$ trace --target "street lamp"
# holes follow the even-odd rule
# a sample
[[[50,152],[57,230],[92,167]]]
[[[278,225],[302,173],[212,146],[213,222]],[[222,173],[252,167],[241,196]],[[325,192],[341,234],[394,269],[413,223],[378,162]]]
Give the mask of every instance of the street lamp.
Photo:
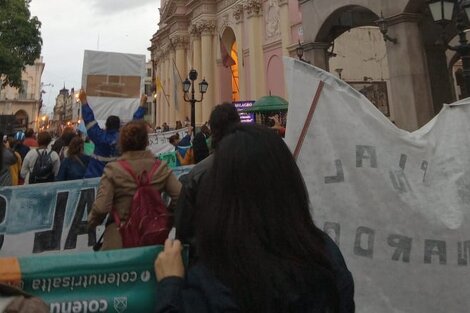
[[[195,69],[191,69],[187,77],[183,83],[184,101],[191,103],[191,125],[193,129],[194,133],[196,133],[195,120],[195,103],[203,100],[204,93],[206,93],[208,88],[208,84],[204,79],[198,84],[201,97],[199,100],[195,98],[195,91],[194,87],[195,81],[199,75]],[[188,97],[188,93],[191,88],[191,98]]]
[[[310,64],[310,62],[304,59],[303,60],[304,49],[299,39],[298,43],[298,47],[296,49],[296,53],[299,60]]]
[[[466,0],[428,0],[428,4],[434,21],[444,27],[452,21],[455,16],[456,22],[456,27],[458,31],[459,39],[459,46],[447,46],[447,48],[453,51],[456,51],[460,57],[462,62],[464,82],[464,87],[462,93],[463,97],[468,97],[470,92],[470,46],[468,43],[465,30],[468,26],[468,20],[470,17],[470,1]]]

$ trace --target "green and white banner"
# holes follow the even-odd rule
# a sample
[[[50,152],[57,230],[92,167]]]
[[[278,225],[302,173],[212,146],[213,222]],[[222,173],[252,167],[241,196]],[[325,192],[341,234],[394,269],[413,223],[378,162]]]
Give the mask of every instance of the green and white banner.
[[[34,256],[14,258],[0,258],[0,281],[5,282],[7,281],[29,293],[41,298],[49,304],[51,313],[64,313],[68,312],[81,313],[106,312],[153,312],[156,304],[156,278],[154,272],[154,260],[164,246],[152,246],[140,248],[125,249],[102,252],[88,252],[59,255]],[[183,252],[183,259],[187,261],[187,248]]]

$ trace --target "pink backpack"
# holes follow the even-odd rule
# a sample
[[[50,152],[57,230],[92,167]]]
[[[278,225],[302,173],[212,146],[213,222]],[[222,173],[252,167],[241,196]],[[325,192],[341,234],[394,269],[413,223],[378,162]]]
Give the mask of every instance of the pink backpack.
[[[119,215],[115,209],[112,211],[115,222],[120,232],[124,248],[163,244],[167,238],[173,223],[173,216],[170,214],[161,197],[160,191],[151,185],[151,179],[162,161],[157,160],[149,173],[145,169],[138,177],[133,171],[129,163],[124,160],[117,161],[134,179],[137,185],[137,188],[133,198],[131,207],[127,221],[121,222]]]

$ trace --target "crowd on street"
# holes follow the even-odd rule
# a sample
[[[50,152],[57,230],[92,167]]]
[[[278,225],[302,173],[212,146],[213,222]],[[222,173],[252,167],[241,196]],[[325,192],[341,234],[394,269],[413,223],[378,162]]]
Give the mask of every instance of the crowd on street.
[[[35,133],[31,130],[3,137],[1,186],[9,186],[100,177],[97,193],[88,218],[88,225],[92,229],[104,223],[106,229],[93,248],[101,251],[159,244],[164,244],[164,249],[155,260],[155,273],[157,280],[157,312],[354,312],[354,285],[352,276],[337,245],[322,231],[316,227],[310,214],[308,194],[300,172],[290,151],[282,139],[285,129],[279,125],[279,118],[273,115],[271,127],[241,123],[239,114],[232,103],[215,105],[208,121],[196,133],[186,120],[187,133],[181,138],[177,133],[168,138],[178,157],[178,165],[195,164],[189,173],[177,178],[167,163],[149,152],[149,134],[154,130],[143,119],[147,99],[144,94],[132,121],[122,126],[119,116],[108,116],[105,129],[99,126],[89,105],[86,92],[82,90],[79,95],[83,118],[87,131],[86,136],[72,128],[65,128],[60,137],[53,142],[49,132]],[[189,244],[189,265],[185,268],[181,255],[182,244]],[[171,200],[169,205],[162,200],[161,193],[166,193]],[[169,127],[165,122],[160,131],[168,131]],[[175,239],[170,234],[171,228],[176,228]],[[180,121],[175,128],[184,128]]]

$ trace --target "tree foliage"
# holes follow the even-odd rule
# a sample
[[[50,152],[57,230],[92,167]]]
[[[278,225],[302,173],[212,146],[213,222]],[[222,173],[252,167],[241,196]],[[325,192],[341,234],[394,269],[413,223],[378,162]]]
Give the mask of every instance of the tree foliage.
[[[33,65],[35,60],[40,57],[42,45],[42,41],[40,29],[41,23],[37,17],[31,17],[29,6],[30,0],[0,0],[0,61],[1,87],[8,85],[21,89],[22,83],[21,75],[26,65]]]

